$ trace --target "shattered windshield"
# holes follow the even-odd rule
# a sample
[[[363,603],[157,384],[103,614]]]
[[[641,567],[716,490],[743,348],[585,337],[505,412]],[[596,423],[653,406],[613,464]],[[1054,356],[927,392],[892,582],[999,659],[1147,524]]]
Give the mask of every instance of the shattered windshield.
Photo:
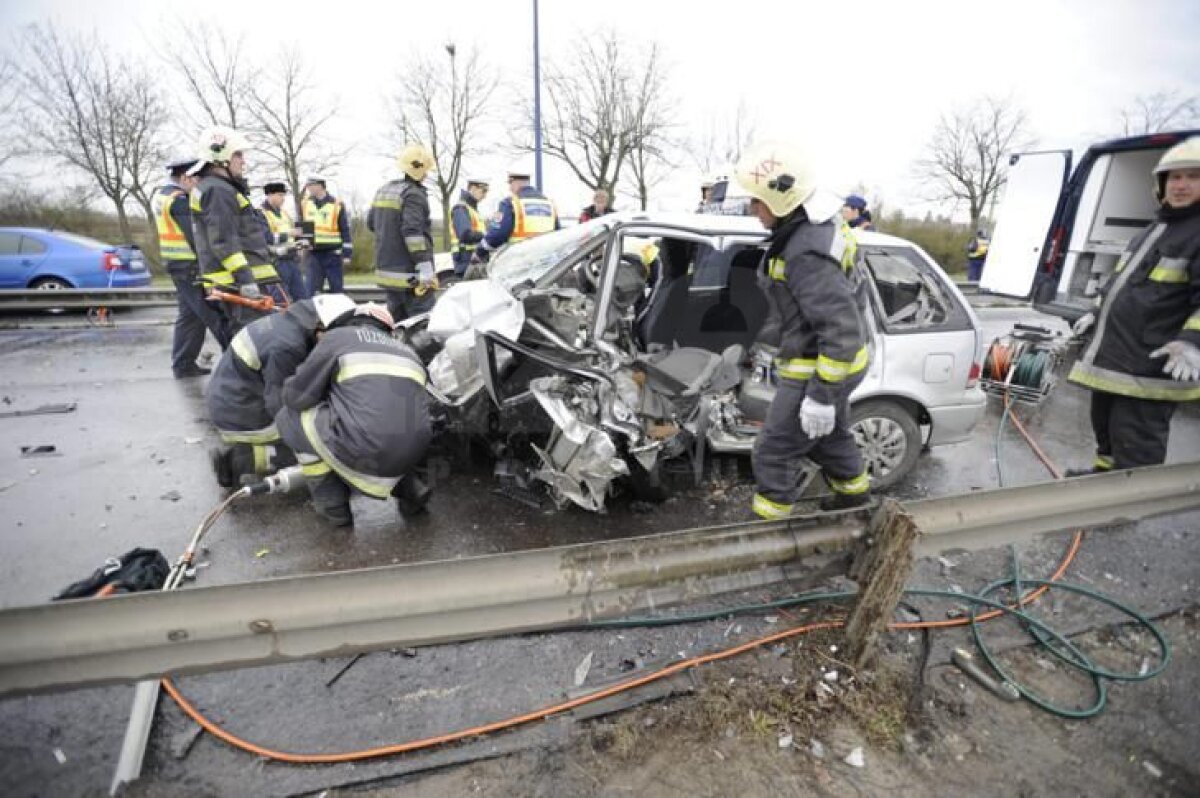
[[[526,282],[536,283],[544,276],[587,242],[607,232],[608,224],[601,218],[536,237],[507,248],[494,259],[489,270],[489,276],[509,289]]]

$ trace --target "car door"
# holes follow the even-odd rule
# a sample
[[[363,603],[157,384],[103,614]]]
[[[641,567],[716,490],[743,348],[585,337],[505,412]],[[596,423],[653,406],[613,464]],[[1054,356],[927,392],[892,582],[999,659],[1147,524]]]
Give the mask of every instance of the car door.
[[[24,287],[25,281],[23,276],[26,268],[22,264],[23,259],[20,253],[21,234],[13,231],[0,231],[0,288],[11,289]]]
[[[1070,175],[1072,153],[1068,149],[1014,154],[1010,157],[1007,187],[1001,204],[980,283],[981,291],[1026,299],[1030,295],[1051,224]]]

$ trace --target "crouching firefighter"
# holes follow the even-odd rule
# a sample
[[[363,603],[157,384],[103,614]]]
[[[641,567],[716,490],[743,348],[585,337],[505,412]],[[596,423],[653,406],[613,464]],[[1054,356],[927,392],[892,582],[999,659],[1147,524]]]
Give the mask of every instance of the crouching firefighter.
[[[766,291],[771,307],[771,320],[763,327],[767,338],[777,334],[778,354],[775,363],[778,387],[752,455],[757,490],[751,508],[762,518],[775,519],[790,514],[800,489],[801,458],[807,457],[819,466],[834,494],[821,502],[822,511],[847,509],[870,503],[869,478],[849,426],[849,396],[866,374],[869,356],[865,343],[865,325],[855,298],[851,276],[856,252],[855,239],[839,217],[840,199],[818,191],[810,164],[803,154],[785,144],[763,143],[750,149],[737,166],[736,180],[751,196],[751,211],[771,233],[764,260]]]
[[[282,406],[281,395],[283,385],[315,346],[318,333],[339,317],[355,309],[354,301],[342,294],[323,294],[312,299],[293,303],[286,311],[259,319],[238,332],[211,376],[206,397],[210,418],[226,447],[211,453],[214,470],[221,487],[240,487],[248,478],[252,481],[296,462],[293,454],[281,441],[273,419]]]
[[[385,308],[370,302],[334,320],[297,372],[284,384],[281,409],[275,421],[284,442],[291,447],[301,465],[317,514],[339,527],[353,524],[349,498],[353,489],[378,500],[394,496],[402,513],[420,512],[430,492],[412,474],[426,453],[432,434],[425,389],[426,373],[417,355],[393,334],[394,322]]]

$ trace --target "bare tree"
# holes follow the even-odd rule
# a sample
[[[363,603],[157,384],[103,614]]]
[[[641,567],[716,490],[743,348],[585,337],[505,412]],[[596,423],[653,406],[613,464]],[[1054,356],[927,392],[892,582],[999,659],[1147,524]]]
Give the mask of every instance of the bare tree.
[[[667,98],[666,74],[658,44],[653,44],[644,52],[630,46],[612,30],[581,38],[570,61],[553,61],[548,65],[543,83],[547,99],[542,119],[544,151],[568,166],[580,181],[592,189],[604,188],[611,191],[621,178],[622,170],[636,147],[644,147],[643,159],[647,164],[657,157],[655,140],[667,125],[662,105]],[[516,144],[518,149],[531,151],[532,147],[527,140]],[[533,118],[528,105],[525,118]]]
[[[154,164],[162,159],[161,137],[167,120],[166,107],[149,72],[135,61],[114,54],[90,39],[62,36],[51,26],[32,26],[23,31],[21,56],[16,62],[26,107],[25,126],[29,152],[36,155],[48,156],[89,176],[101,194],[113,204],[124,240],[133,240],[125,203],[133,197],[149,212],[148,199]],[[147,227],[154,228],[152,215],[146,216]]]
[[[1032,145],[1025,114],[1009,100],[986,97],[965,108],[958,109],[941,117],[927,146],[925,155],[916,164],[918,175],[930,187],[930,198],[936,201],[965,202],[969,210],[972,228],[977,227],[984,210],[1007,182],[1007,154]]]
[[[672,166],[667,154],[674,144],[670,137],[676,102],[668,95],[669,88],[667,74],[661,63],[659,52],[656,47],[651,49],[638,83],[626,99],[630,106],[625,113],[630,133],[629,168],[636,197],[642,210],[647,208],[650,189],[667,177],[667,168]]]
[[[463,55],[460,71],[457,45],[449,43],[444,46],[447,62],[429,52],[416,52],[404,69],[399,93],[394,99],[396,127],[404,140],[418,142],[429,148],[436,164],[435,181],[442,208],[444,245],[449,246],[451,200],[459,183],[464,159],[477,151],[481,125],[488,115],[491,98],[497,82],[485,65],[477,48],[471,46]]]
[[[19,97],[17,82],[18,76],[16,66],[8,54],[0,54],[0,167],[4,166],[17,152],[15,141],[16,128],[14,119]]]
[[[701,172],[707,174],[717,169],[726,168],[736,163],[744,149],[749,146],[755,134],[756,124],[753,115],[746,106],[745,99],[741,98],[735,108],[724,114],[707,115],[707,122],[701,128],[700,133],[690,138],[687,144],[688,151],[692,159]]]
[[[300,214],[300,170],[302,163],[320,173],[333,169],[343,154],[333,152],[324,134],[327,124],[339,113],[336,103],[317,95],[300,52],[294,49],[286,49],[260,73],[261,77],[245,90],[248,111],[246,128],[256,139],[269,164],[283,173],[297,205],[296,212]]]
[[[1119,112],[1123,135],[1128,136],[1153,134],[1174,129],[1187,128],[1200,123],[1200,97],[1195,95],[1181,96],[1178,92],[1172,91],[1136,96],[1130,105]]]
[[[244,37],[231,38],[222,30],[205,23],[199,26],[192,35],[185,37],[181,46],[161,52],[161,56],[177,75],[182,85],[183,92],[193,106],[189,113],[191,127],[197,128],[209,125],[223,125],[237,129],[249,119],[249,111],[251,76],[255,74],[254,66],[243,53]],[[182,23],[177,22],[172,27],[182,28]]]

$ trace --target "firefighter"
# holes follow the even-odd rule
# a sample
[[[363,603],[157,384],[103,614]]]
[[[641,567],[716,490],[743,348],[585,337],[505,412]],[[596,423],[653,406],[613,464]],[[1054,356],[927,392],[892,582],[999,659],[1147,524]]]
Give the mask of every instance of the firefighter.
[[[397,163],[404,177],[385,183],[376,193],[367,217],[368,228],[375,234],[375,271],[377,284],[385,289],[388,310],[394,320],[401,320],[430,310],[435,302],[438,285],[434,265],[430,210],[426,187],[422,183],[433,164],[432,154],[421,144],[409,144],[398,154]]]
[[[509,243],[519,241],[559,229],[560,225],[557,212],[553,203],[536,188],[530,185],[530,175],[527,169],[516,167],[508,171],[508,184],[510,195],[501,200],[498,208],[490,220],[481,247],[487,254]]]
[[[198,150],[198,162],[188,173],[196,173],[199,179],[191,193],[190,206],[192,212],[194,237],[202,281],[218,296],[229,296],[218,303],[227,320],[227,335],[232,336],[245,325],[267,313],[269,309],[259,304],[279,281],[267,250],[261,221],[248,196],[249,188],[243,178],[245,167],[244,151],[249,143],[239,132],[223,127],[211,127],[201,133]]]
[[[209,383],[206,398],[210,418],[226,447],[210,454],[219,485],[226,488],[241,486],[244,476],[263,476],[295,462],[294,456],[281,443],[274,419],[281,406],[280,395],[284,381],[293,374],[315,345],[317,334],[342,315],[355,309],[355,303],[343,294],[322,294],[315,298],[292,303],[286,311],[261,318],[242,329],[234,338],[230,347],[221,358]]]
[[[312,223],[314,236],[311,250],[307,255],[308,269],[307,291],[312,295],[325,291],[326,281],[330,293],[342,293],[344,285],[344,266],[349,264],[353,253],[353,245],[348,215],[342,202],[327,192],[325,178],[311,175],[306,181],[305,190],[306,196],[301,205],[303,221]]]
[[[465,276],[472,257],[484,235],[486,227],[479,212],[478,203],[482,201],[489,189],[489,182],[480,178],[468,179],[466,187],[461,193],[458,201],[451,209],[451,250],[453,254],[454,272],[455,278],[461,278]]]
[[[1075,323],[1074,332],[1082,337],[1094,324],[1096,333],[1069,374],[1070,380],[1092,390],[1091,420],[1097,446],[1092,471],[1071,471],[1069,475],[1160,464],[1165,460],[1172,416],[1178,402],[1200,399],[1200,136],[1194,136],[1168,150],[1153,170],[1156,199],[1160,202],[1156,222],[1131,240],[1103,291],[1099,311],[1087,314]]]
[[[222,350],[228,345],[225,316],[206,301],[195,252],[192,216],[188,196],[198,180],[186,174],[196,163],[195,157],[178,157],[166,164],[170,180],[157,190],[151,201],[157,230],[160,256],[176,288],[178,314],[174,324],[172,351],[172,370],[177,380],[210,374],[210,369],[201,366],[196,362],[203,346],[206,329],[211,332]]]
[[[426,373],[417,355],[393,335],[393,321],[384,307],[369,302],[333,321],[306,360],[283,386],[283,406],[275,420],[283,440],[292,448],[302,467],[317,514],[339,527],[353,524],[350,502],[352,488],[378,500],[394,496],[401,511],[410,514],[423,508],[429,492],[411,474],[423,458],[432,436],[425,388]]]
[[[310,294],[307,289],[297,256],[302,240],[297,238],[297,229],[285,205],[288,185],[280,180],[264,184],[264,199],[261,209],[269,227],[272,251],[276,257],[275,266],[281,282],[292,302],[309,298]]]
[[[737,165],[736,180],[750,194],[750,210],[771,233],[763,262],[763,280],[775,322],[763,326],[779,348],[775,363],[778,387],[752,454],[757,490],[751,508],[762,518],[772,519],[789,515],[798,496],[800,460],[806,456],[820,466],[833,494],[821,502],[821,510],[832,511],[862,506],[870,502],[869,479],[849,425],[849,395],[864,377],[868,363],[864,321],[854,297],[850,276],[854,264],[856,241],[838,214],[839,199],[818,191],[810,165],[804,154],[785,144],[765,142],[751,148]]]

